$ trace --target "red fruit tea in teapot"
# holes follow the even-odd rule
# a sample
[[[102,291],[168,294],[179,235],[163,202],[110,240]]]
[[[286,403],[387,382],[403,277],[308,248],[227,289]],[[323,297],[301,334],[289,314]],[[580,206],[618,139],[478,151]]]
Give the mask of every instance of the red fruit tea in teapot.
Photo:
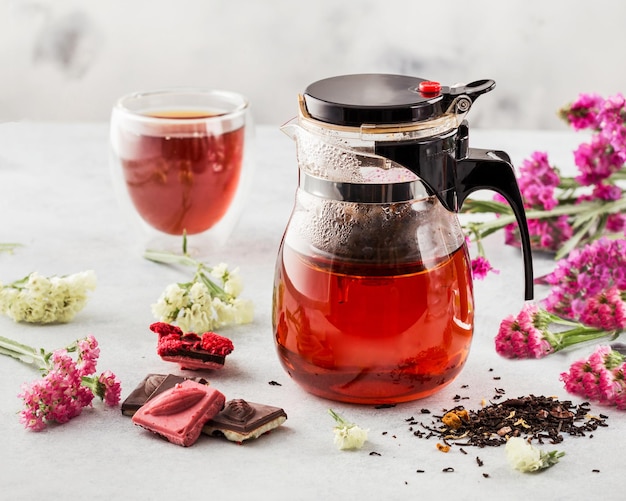
[[[355,403],[396,403],[424,397],[434,393],[453,380],[463,367],[469,351],[473,329],[473,313],[472,284],[465,246],[434,262],[418,262],[399,265],[366,265],[302,255],[285,244],[279,257],[276,275],[274,305],[275,339],[280,360],[287,372],[306,390],[321,397]]]

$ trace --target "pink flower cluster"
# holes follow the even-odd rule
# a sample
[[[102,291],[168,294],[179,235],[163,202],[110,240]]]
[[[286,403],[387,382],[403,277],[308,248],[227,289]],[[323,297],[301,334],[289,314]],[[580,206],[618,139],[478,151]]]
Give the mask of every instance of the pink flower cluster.
[[[96,366],[99,355],[98,343],[92,335],[65,349],[56,350],[47,357],[48,367],[43,378],[28,384],[24,384],[21,392],[18,396],[24,400],[24,408],[20,413],[20,422],[28,429],[39,431],[45,428],[50,422],[64,423],[79,415],[84,407],[91,405],[94,395],[100,396],[110,407],[119,404],[121,393],[121,385],[113,373],[106,371],[100,376],[95,376]],[[76,362],[68,353],[78,351]]]
[[[541,358],[553,352],[554,348],[549,340],[550,334],[547,330],[548,319],[539,307],[531,303],[526,303],[517,316],[511,315],[502,321],[497,335],[495,339],[495,346],[497,353],[507,358],[521,359],[530,358]]]
[[[599,346],[588,358],[579,360],[573,363],[568,372],[561,373],[560,378],[564,383],[567,392],[607,405],[612,405],[622,410],[626,410],[626,368],[625,357],[608,346]]]
[[[559,186],[561,179],[557,169],[550,164],[547,153],[543,152],[534,152],[529,159],[524,160],[519,170],[518,183],[524,201],[524,205],[527,210],[541,210],[548,211],[554,209],[559,203],[556,190]],[[532,242],[535,247],[551,251],[556,251],[562,243],[572,237],[573,231],[567,215],[541,219],[528,219],[528,226],[529,234]],[[519,234],[515,223],[505,226],[505,244],[510,245],[519,245]],[[496,195],[494,199],[501,202],[506,201],[500,195]]]
[[[568,107],[563,113],[566,119],[575,130],[589,129],[595,131],[589,143],[582,143],[574,153],[575,163],[580,171],[576,179],[582,186],[595,186],[592,197],[603,200],[615,200],[621,197],[621,189],[610,183],[606,184],[607,179],[613,174],[621,169],[626,161],[626,101],[623,95],[618,93],[605,99],[596,94],[580,94],[577,100]]]
[[[580,320],[583,324],[608,331],[620,331],[626,329],[626,304],[622,298],[622,294],[618,288],[614,286],[609,289],[587,299],[580,315]]]
[[[613,202],[622,199],[623,190],[611,177],[623,168],[626,161],[626,100],[620,93],[605,99],[596,94],[581,94],[575,102],[561,111],[561,115],[575,130],[588,129],[594,131],[589,141],[581,143],[574,152],[574,162],[579,172],[573,179],[561,178],[558,169],[550,165],[547,154],[543,152],[535,152],[523,162],[519,169],[518,184],[527,210],[550,211],[561,205],[575,205],[590,201]],[[534,248],[557,252],[562,244],[574,235],[574,218],[562,213],[540,218],[528,218],[528,228]],[[624,233],[626,229],[626,216],[620,212],[608,210],[603,216],[605,220],[597,226],[596,231],[607,230],[614,233]],[[505,226],[505,242],[510,245],[519,245],[519,234],[515,223]],[[588,187],[587,191],[573,195],[571,181],[578,183],[578,187]],[[503,198],[496,195],[495,200],[503,202]]]
[[[478,256],[471,260],[472,277],[477,280],[485,278],[489,272],[498,273],[500,272],[494,269],[491,264],[486,257],[482,256]]]
[[[626,290],[626,239],[613,240],[602,238],[581,248],[574,249],[567,258],[559,260],[554,271],[545,277],[546,283],[552,286],[543,306],[550,312],[571,319],[579,320],[588,325],[610,330],[626,328],[626,307],[622,297]]]
[[[626,145],[626,130],[624,123],[626,116],[626,100],[622,94],[618,93],[605,99],[596,94],[588,94],[582,93],[564,112],[565,118],[575,130],[589,129],[599,132],[599,136],[603,138],[602,143],[619,155],[623,155]]]
[[[518,315],[510,315],[502,321],[495,339],[496,352],[504,357],[516,359],[541,358],[570,346],[580,343],[603,338],[615,337],[615,330],[609,331],[601,327],[588,326],[581,323],[566,320],[543,309],[533,303],[526,303]]]
[[[553,209],[559,202],[555,196],[555,188],[559,187],[560,177],[554,168],[549,164],[547,152],[534,152],[529,159],[525,159],[519,169],[519,174],[518,183],[520,190],[523,194],[527,206],[549,210]]]

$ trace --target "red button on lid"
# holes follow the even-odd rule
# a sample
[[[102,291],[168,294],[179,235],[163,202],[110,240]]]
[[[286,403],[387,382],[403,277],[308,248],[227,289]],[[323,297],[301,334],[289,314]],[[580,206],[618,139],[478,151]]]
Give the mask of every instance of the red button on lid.
[[[418,89],[421,93],[426,94],[439,94],[441,90],[441,85],[439,82],[431,81],[423,81],[419,83]]]

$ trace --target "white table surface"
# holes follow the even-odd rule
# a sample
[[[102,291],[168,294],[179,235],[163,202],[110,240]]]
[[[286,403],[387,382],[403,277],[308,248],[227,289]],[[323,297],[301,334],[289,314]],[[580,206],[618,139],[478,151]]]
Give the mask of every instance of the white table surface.
[[[173,445],[135,426],[116,409],[104,408],[99,402],[71,422],[36,433],[24,430],[18,420],[20,384],[38,378],[35,370],[7,357],[0,357],[0,420],[2,432],[0,490],[2,499],[173,499],[177,497],[204,499],[464,499],[580,499],[586,497],[622,500],[626,414],[594,405],[593,409],[609,416],[607,428],[596,430],[592,439],[568,437],[555,448],[567,452],[558,465],[540,474],[524,475],[508,467],[503,447],[470,448],[464,456],[456,447],[446,454],[436,450],[436,440],[417,439],[405,421],[425,407],[435,413],[458,404],[453,397],[461,394],[464,407],[479,410],[482,399],[491,399],[499,387],[509,396],[550,395],[581,402],[564,391],[558,376],[575,360],[590,353],[590,347],[533,361],[509,361],[495,354],[493,339],[503,316],[518,312],[523,303],[522,259],[518,251],[503,245],[501,233],[487,240],[487,251],[500,274],[475,283],[476,309],[475,335],[469,359],[459,378],[431,398],[383,409],[329,402],[305,393],[283,371],[274,350],[271,323],[271,300],[275,255],[292,207],[297,178],[294,145],[275,127],[259,126],[256,133],[258,156],[254,187],[240,222],[227,245],[210,258],[214,264],[221,261],[240,267],[245,286],[243,295],[256,303],[254,323],[221,331],[236,345],[223,370],[208,375],[212,384],[227,396],[284,407],[289,419],[279,430],[240,446],[222,439],[203,437],[189,449]],[[0,254],[0,281],[9,282],[36,270],[45,275],[72,273],[92,268],[98,275],[98,286],[84,310],[67,325],[31,326],[0,317],[0,334],[34,346],[56,349],[89,334],[95,335],[102,347],[98,370],[111,369],[122,379],[124,398],[147,373],[180,373],[175,365],[160,360],[155,351],[156,338],[147,328],[153,320],[150,308],[167,284],[187,279],[187,271],[146,261],[129,245],[133,238],[119,209],[108,172],[107,124],[0,124],[0,241],[24,244],[12,254]],[[472,146],[508,150],[516,166],[534,150],[546,150],[555,164],[572,167],[572,150],[583,137],[567,132],[471,131]],[[334,445],[329,406],[369,431],[369,440],[360,451],[338,451]],[[536,274],[548,272],[554,263],[544,256],[535,256]],[[485,463],[479,468],[476,455]]]

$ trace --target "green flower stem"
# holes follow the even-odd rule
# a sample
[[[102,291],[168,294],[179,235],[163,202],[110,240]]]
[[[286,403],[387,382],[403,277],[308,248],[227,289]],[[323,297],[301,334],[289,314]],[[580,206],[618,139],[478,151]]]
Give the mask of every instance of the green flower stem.
[[[15,248],[21,246],[21,244],[17,243],[0,243],[0,252],[3,252],[12,253]]]
[[[565,452],[555,450],[548,452],[540,451],[540,460],[542,464],[542,469],[548,468],[559,462],[559,459],[565,455]]]
[[[90,389],[94,395],[102,400],[104,399],[106,389],[102,383],[100,383],[99,378],[95,376],[81,376],[81,384],[86,387]]]
[[[608,337],[612,340],[619,336],[620,331],[614,331],[608,332],[604,330],[582,326],[580,326],[570,330],[554,333],[546,333],[546,338],[550,343],[554,349],[555,352],[576,344]]]
[[[338,414],[332,409],[328,409],[329,414],[331,415],[338,425],[344,427],[348,427],[352,426],[352,423],[347,422],[345,419]]]
[[[221,300],[227,302],[233,300],[232,296],[225,292],[225,290],[207,276],[202,270],[205,267],[201,264],[196,274],[196,275],[205,285],[211,294],[213,296],[217,297]]]
[[[202,281],[206,286],[213,296],[215,296],[224,301],[231,301],[232,297],[224,291],[225,290],[208,277],[204,271],[211,271],[205,264],[192,258],[186,254],[179,255],[167,252],[148,250],[143,254],[145,258],[154,262],[165,264],[177,264],[196,268],[196,273],[192,282],[198,280]]]
[[[619,209],[622,204],[626,207],[626,199],[621,199],[614,202],[585,202],[575,205],[560,205],[548,211],[544,210],[530,210],[526,211],[526,215],[527,219],[545,219],[565,215],[587,214],[591,210],[606,212],[612,212]],[[481,223],[479,224],[483,234],[487,230],[498,230],[509,224],[516,222],[516,216],[508,212],[500,217],[492,221]],[[473,201],[472,204],[481,205],[482,201]],[[478,212],[484,212],[479,210]]]
[[[23,290],[25,285],[27,284],[30,277],[30,274],[20,279],[18,279],[10,283],[3,286],[0,286],[0,288],[9,288],[19,290]]]
[[[573,249],[593,230],[596,236],[603,233],[608,214],[626,212],[626,196],[620,199],[608,202],[604,201],[589,201],[578,203],[574,200],[568,201],[561,200],[558,206],[548,211],[544,210],[526,210],[526,219],[547,219],[565,215],[573,218],[571,225],[577,232],[561,246],[555,256],[557,260],[568,254]],[[477,242],[491,234],[496,232],[508,225],[516,222],[516,218],[508,206],[499,202],[475,200],[467,200],[467,207],[463,212],[467,214],[478,213],[494,213],[500,216],[490,221],[466,224]]]
[[[47,356],[43,350],[39,350],[4,337],[0,336],[0,353],[11,357],[30,365],[34,365],[40,368],[47,368],[49,356]]]
[[[198,267],[200,263],[196,260],[192,258],[187,255],[179,255],[171,253],[151,250],[146,250],[143,257],[154,262],[165,264],[179,264],[185,266]]]

